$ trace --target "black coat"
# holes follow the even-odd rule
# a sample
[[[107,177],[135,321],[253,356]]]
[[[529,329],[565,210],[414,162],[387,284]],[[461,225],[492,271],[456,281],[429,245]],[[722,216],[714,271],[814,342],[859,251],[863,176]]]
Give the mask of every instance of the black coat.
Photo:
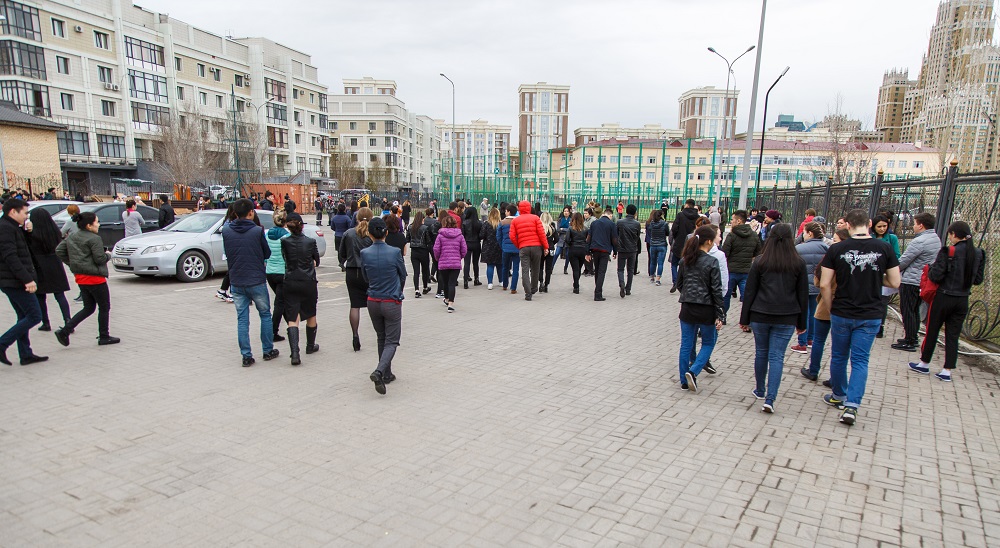
[[[498,265],[502,265],[502,249],[496,237],[496,229],[487,222],[481,224],[479,236],[482,241],[482,262],[487,264]]]
[[[688,235],[695,231],[695,223],[700,216],[694,208],[685,208],[680,211],[671,225],[669,235],[669,242],[671,246],[671,252],[678,257],[682,256],[684,246]]]
[[[172,205],[168,203],[165,203],[160,206],[158,214],[158,225],[160,229],[164,228],[175,221],[175,213]]]
[[[24,230],[7,215],[0,217],[0,287],[11,287],[23,289],[26,284],[36,280],[36,273],[27,244]]]
[[[70,288],[63,263],[55,253],[55,247],[49,247],[39,238],[33,238],[28,232],[27,241],[36,273],[38,294],[51,294],[69,291]]]

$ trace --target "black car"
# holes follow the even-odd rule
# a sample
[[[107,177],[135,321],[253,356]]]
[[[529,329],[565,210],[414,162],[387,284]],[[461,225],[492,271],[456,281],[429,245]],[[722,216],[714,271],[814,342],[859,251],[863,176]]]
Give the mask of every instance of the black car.
[[[81,212],[92,212],[96,214],[100,224],[99,233],[105,247],[110,249],[120,240],[124,238],[124,223],[121,217],[125,210],[125,204],[117,201],[112,203],[87,203],[79,206]],[[144,223],[141,231],[146,232],[158,230],[158,210],[148,206],[140,205],[135,209],[143,217]],[[65,210],[53,216],[56,225],[60,228],[71,219]]]

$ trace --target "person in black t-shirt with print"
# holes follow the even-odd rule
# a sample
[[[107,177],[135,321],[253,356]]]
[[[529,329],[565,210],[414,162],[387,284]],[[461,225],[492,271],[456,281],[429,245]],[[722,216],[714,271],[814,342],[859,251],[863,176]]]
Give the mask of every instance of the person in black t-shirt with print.
[[[831,362],[830,366],[832,393],[823,397],[826,403],[843,410],[840,420],[843,424],[854,425],[866,387],[870,349],[881,324],[882,311],[881,290],[883,286],[897,289],[901,280],[898,260],[892,248],[884,241],[872,238],[869,232],[871,221],[866,211],[855,208],[844,217],[850,228],[851,238],[831,246],[821,263],[822,271],[820,285],[822,300],[831,303]],[[848,359],[851,364],[851,375],[847,376]],[[836,293],[832,291],[836,279]]]

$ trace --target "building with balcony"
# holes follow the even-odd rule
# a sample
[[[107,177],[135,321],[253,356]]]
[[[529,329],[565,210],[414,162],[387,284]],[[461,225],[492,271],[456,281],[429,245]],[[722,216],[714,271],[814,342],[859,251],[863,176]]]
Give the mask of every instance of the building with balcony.
[[[453,155],[456,160],[456,172],[461,175],[489,174],[498,175],[507,173],[509,163],[511,126],[492,124],[485,120],[475,120],[467,124],[450,125],[443,120],[436,121],[438,131],[441,136],[442,154],[442,170],[451,171],[450,162]]]
[[[683,138],[697,139],[701,138],[732,139],[735,135],[736,112],[739,94],[739,90],[730,91],[722,89],[718,89],[713,86],[707,86],[689,90],[683,93],[678,100],[679,106],[679,126],[683,133]]]
[[[518,87],[519,137],[518,147],[522,155],[533,158],[524,162],[534,164],[539,169],[548,170],[548,150],[567,146],[569,131],[569,86],[548,84],[544,81],[536,84],[523,84]]]
[[[660,124],[646,124],[641,128],[624,128],[618,123],[604,123],[599,127],[582,127],[574,130],[574,142],[578,146],[592,142],[613,139],[678,139],[683,138],[684,130],[663,128]]]

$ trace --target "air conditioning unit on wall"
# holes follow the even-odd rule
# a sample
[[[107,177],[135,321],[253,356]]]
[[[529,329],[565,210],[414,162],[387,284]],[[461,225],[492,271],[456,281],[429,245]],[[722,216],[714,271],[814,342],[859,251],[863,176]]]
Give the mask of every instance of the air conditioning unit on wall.
[[[81,25],[77,25],[74,27],[74,31],[78,33],[82,33],[83,32],[83,28]]]

